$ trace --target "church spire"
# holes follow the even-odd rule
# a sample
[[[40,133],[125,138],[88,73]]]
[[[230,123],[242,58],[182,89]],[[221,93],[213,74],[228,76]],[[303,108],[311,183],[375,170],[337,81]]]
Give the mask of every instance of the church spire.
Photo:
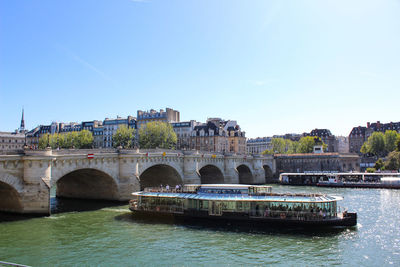
[[[24,107],[22,110],[22,115],[20,127],[20,132],[21,132],[25,131],[25,127],[24,116]]]

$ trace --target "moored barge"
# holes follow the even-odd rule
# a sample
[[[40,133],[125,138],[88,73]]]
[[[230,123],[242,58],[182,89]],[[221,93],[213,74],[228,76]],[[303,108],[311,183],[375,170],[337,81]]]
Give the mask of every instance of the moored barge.
[[[128,207],[135,215],[149,216],[165,216],[180,219],[202,219],[236,221],[254,223],[265,225],[317,226],[355,226],[357,222],[357,213],[350,213],[345,210],[341,212],[336,203],[343,197],[318,194],[280,194],[272,193],[272,188],[268,186],[238,185],[231,185],[227,184],[219,185],[209,184],[211,185],[184,185],[181,190],[168,190],[157,188],[147,188],[143,191],[132,193],[133,197]]]

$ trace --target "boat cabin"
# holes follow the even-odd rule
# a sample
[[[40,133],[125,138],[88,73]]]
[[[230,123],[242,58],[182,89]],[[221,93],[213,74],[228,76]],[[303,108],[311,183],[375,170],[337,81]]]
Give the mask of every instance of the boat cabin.
[[[322,220],[337,217],[338,213],[337,201],[343,199],[340,197],[315,194],[310,195],[300,194],[273,194],[270,186],[236,185],[184,185],[181,192],[139,192],[133,193],[134,198],[131,202],[131,210],[137,210],[159,212],[178,214],[188,214],[204,216],[244,217],[259,218],[271,218],[301,220]]]

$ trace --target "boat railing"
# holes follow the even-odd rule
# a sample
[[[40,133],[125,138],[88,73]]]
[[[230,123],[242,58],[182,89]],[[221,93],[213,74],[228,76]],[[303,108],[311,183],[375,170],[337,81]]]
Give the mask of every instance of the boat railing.
[[[133,205],[133,209],[136,210],[159,212],[176,213],[183,213],[184,211],[182,205],[163,205],[159,204],[161,205]]]
[[[326,212],[318,211],[320,212],[303,211],[299,211],[277,210],[266,210],[262,212],[256,210],[255,212],[254,209],[250,217],[269,218],[283,219],[294,220],[313,221],[318,220],[328,220],[333,218],[337,218],[339,217],[337,213],[331,212]]]
[[[310,194],[304,193],[260,193],[256,194],[249,194],[249,196],[271,196],[288,197],[326,197],[326,195],[324,194],[320,194],[314,193]]]
[[[142,191],[147,192],[164,193],[194,193],[192,192],[186,192],[181,188],[175,188],[157,187],[147,187]]]

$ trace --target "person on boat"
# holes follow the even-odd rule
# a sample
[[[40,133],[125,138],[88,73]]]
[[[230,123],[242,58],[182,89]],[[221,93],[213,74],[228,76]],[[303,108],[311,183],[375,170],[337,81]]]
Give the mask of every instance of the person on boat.
[[[269,211],[268,206],[267,206],[264,213],[264,217],[269,217]]]
[[[170,188],[168,184],[167,183],[166,185],[165,188],[166,186],[166,190],[168,193]]]

